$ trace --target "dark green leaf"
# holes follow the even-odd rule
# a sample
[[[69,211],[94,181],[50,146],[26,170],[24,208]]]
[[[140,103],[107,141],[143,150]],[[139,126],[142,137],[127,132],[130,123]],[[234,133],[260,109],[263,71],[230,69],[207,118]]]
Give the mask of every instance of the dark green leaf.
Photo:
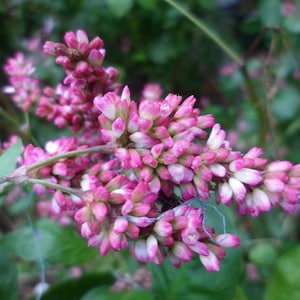
[[[235,249],[226,249],[227,254],[221,264],[220,271],[211,273],[206,270],[201,263],[197,255],[194,258],[190,263],[184,264],[178,269],[174,268],[169,262],[165,262],[162,266],[149,265],[154,275],[154,289],[160,299],[168,300],[179,299],[195,300],[198,299],[205,300],[228,299],[233,299],[240,276],[241,272],[241,250],[237,248]],[[223,229],[222,219],[218,213],[211,207],[207,207],[207,219],[206,226],[213,226],[217,228],[217,232],[223,233]],[[225,216],[226,220],[226,228],[227,232],[232,232],[231,227],[230,220],[234,220],[231,210],[227,207],[223,208],[218,207],[219,212]]]
[[[82,238],[76,230],[72,227],[64,227],[56,223],[46,220],[40,220],[36,225],[36,229],[28,227],[22,228],[7,235],[3,238],[2,244],[12,251],[16,255],[28,260],[37,260],[39,256],[39,247],[41,250],[41,255],[46,261],[54,263],[61,263],[67,265],[73,265],[85,262],[98,255],[98,250],[95,248],[88,248],[86,240]],[[36,240],[39,246],[35,248],[35,242]]]
[[[281,16],[281,5],[280,1],[276,0],[264,0],[260,2],[260,10],[259,8],[260,17],[262,24],[266,26],[270,26],[279,25]]]
[[[283,254],[277,261],[276,265],[266,289],[265,300],[277,300],[296,299],[300,299],[300,284],[299,286],[300,279],[300,246],[295,246]]]
[[[112,292],[108,289],[103,287],[97,287],[89,292],[80,299],[81,300],[92,300],[96,299],[107,300],[116,300],[114,299],[123,300],[150,300],[154,299],[152,295],[151,296],[151,292],[143,290],[137,290],[135,289],[127,291],[121,292]]]
[[[272,265],[272,263],[274,263],[277,254],[275,248],[269,243],[265,242],[261,242],[259,243],[253,247],[251,249],[249,253],[249,259],[253,262],[258,265]]]
[[[4,248],[0,247],[0,299],[7,300],[13,300],[17,299],[17,272],[15,264],[10,254]]]
[[[121,17],[125,16],[130,10],[133,5],[133,0],[106,0],[106,2],[113,15],[120,18]]]
[[[288,120],[296,116],[297,112],[300,107],[300,100],[299,102],[300,95],[299,93],[296,89],[292,88],[288,88],[290,89],[285,89],[278,92],[278,93],[275,97],[272,103],[272,110],[274,114],[278,119],[283,120]]]
[[[112,284],[114,280],[110,274],[86,274],[77,279],[68,280],[54,285],[43,295],[42,300],[55,300],[59,299],[68,300],[81,300],[83,295],[84,295],[90,290],[94,288],[99,286],[103,288],[107,291]],[[101,297],[102,298],[93,298],[96,299],[105,299]]]
[[[15,143],[0,156],[0,177],[6,176],[8,175],[15,169],[17,161],[22,151],[23,145],[22,147],[22,142],[19,138]]]

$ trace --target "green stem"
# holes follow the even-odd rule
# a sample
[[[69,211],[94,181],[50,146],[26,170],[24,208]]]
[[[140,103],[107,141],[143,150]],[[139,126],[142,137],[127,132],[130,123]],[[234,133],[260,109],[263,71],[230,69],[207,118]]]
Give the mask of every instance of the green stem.
[[[39,144],[37,140],[35,138],[32,133],[30,124],[30,120],[28,112],[26,112],[24,113],[26,125],[26,134],[34,145],[37,146],[39,146]]]
[[[110,153],[114,150],[116,146],[113,144],[106,144],[108,145],[103,145],[72,151],[56,155],[43,160],[35,163],[27,167],[27,171],[32,171],[32,170],[40,168],[50,164],[61,159],[72,157],[85,154],[94,153],[98,152],[103,153],[109,154]]]
[[[237,52],[233,49],[225,42],[212,30],[202,21],[196,17],[182,6],[172,0],[164,0],[180,12],[198,28],[205,34],[217,45],[234,61],[241,67],[241,73],[243,77],[244,83],[248,93],[250,100],[258,118],[259,126],[259,132],[258,143],[260,147],[264,148],[266,144],[266,137],[270,128],[264,107],[260,100],[258,96],[252,80],[249,75],[244,61]]]
[[[4,118],[5,120],[18,129],[19,129],[20,125],[17,121],[8,114],[0,107],[0,116]]]
[[[265,148],[266,144],[266,137],[268,133],[269,129],[269,124],[268,119],[266,115],[266,113],[258,96],[255,88],[246,68],[246,64],[241,67],[241,72],[243,77],[245,86],[247,90],[252,106],[256,112],[259,124],[259,132],[258,143],[261,148]]]
[[[243,63],[243,59],[235,52],[235,50],[230,47],[212,30],[202,21],[197,18],[191,13],[185,9],[185,8],[174,1],[172,0],[164,0],[167,2],[172,6],[178,10],[180,12],[189,20],[194,24],[204,33],[216,44],[233,60],[240,65],[244,64]]]
[[[57,184],[44,180],[32,178],[29,178],[24,182],[34,184],[38,184],[47,187],[52,188],[56,190],[59,190],[66,193],[75,195],[80,197],[82,193],[78,190],[73,188],[71,188]]]

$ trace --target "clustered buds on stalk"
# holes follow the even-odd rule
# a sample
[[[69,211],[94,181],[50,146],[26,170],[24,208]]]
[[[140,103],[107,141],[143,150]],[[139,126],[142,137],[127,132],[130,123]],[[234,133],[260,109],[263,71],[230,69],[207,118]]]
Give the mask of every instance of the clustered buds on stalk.
[[[129,87],[125,86],[119,93],[120,86],[116,81],[119,73],[113,68],[106,68],[102,65],[105,53],[102,40],[98,37],[89,42],[86,33],[80,30],[75,33],[70,32],[65,35],[66,45],[47,41],[44,47],[46,54],[53,55],[66,72],[65,80],[55,89],[48,87],[44,89],[44,95],[37,100],[37,115],[52,121],[59,127],[70,126],[73,131],[82,130],[82,136],[66,137],[47,142],[45,149],[31,145],[26,145],[20,163],[27,168],[27,177],[43,181],[35,181],[34,189],[42,197],[48,193],[52,195],[51,213],[58,218],[74,220],[84,238],[88,239],[88,245],[98,247],[101,255],[130,247],[134,257],[140,261],[161,264],[167,256],[175,267],[191,259],[196,253],[208,271],[219,271],[219,260],[225,257],[224,247],[235,247],[239,245],[239,238],[231,233],[219,234],[204,224],[205,212],[202,207],[193,207],[190,200],[198,198],[208,201],[214,193],[218,204],[231,205],[235,204],[239,213],[255,216],[278,205],[291,214],[299,205],[300,176],[300,164],[294,165],[287,161],[267,162],[259,148],[253,148],[245,154],[231,149],[224,130],[215,121],[213,115],[200,115],[200,109],[194,107],[196,100],[192,95],[185,99],[173,93],[163,98],[159,85],[151,84],[146,86],[141,98],[136,101],[131,98]],[[99,146],[110,147],[104,151],[89,151]],[[50,209],[44,201],[40,209]],[[59,156],[73,151],[74,155]],[[57,161],[48,160],[57,156]],[[40,184],[49,181],[49,186]]]

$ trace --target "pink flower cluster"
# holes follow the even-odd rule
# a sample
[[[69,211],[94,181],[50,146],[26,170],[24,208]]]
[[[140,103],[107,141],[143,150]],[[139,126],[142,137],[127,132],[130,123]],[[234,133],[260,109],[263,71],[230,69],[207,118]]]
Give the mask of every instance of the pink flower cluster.
[[[19,51],[13,58],[9,58],[6,65],[4,66],[4,70],[8,76],[9,80],[10,86],[6,86],[3,90],[5,93],[12,94],[11,98],[18,107],[24,111],[30,110],[40,97],[39,80],[32,74],[36,71],[32,61],[30,59],[26,58],[24,54]]]
[[[37,193],[44,196],[48,191],[52,196],[52,212],[59,220],[73,219],[81,233],[90,246],[98,247],[101,255],[129,247],[134,257],[140,261],[160,264],[168,257],[174,266],[189,261],[195,253],[208,271],[219,271],[219,261],[225,257],[225,247],[235,247],[239,245],[239,237],[229,233],[219,234],[205,224],[205,209],[192,205],[192,199],[197,198],[209,201],[214,193],[217,204],[236,205],[240,214],[250,213],[254,217],[279,205],[291,214],[298,206],[300,186],[300,164],[296,165],[286,161],[267,162],[259,148],[253,148],[245,154],[231,149],[224,130],[216,123],[212,115],[200,115],[200,109],[194,107],[196,100],[192,95],[185,99],[172,93],[163,98],[161,88],[154,84],[147,85],[139,101],[131,99],[130,90],[126,85],[119,94],[116,69],[102,67],[104,55],[103,42],[99,37],[90,42],[83,31],[65,34],[66,45],[47,41],[44,48],[46,53],[56,56],[56,61],[66,69],[67,77],[56,89],[46,88],[38,104],[37,114],[48,118],[60,127],[69,126],[75,131],[82,129],[81,137],[64,137],[47,143],[45,149],[27,145],[24,151],[22,163],[27,169],[28,178],[43,179],[33,186]],[[62,158],[37,168],[31,168],[37,163],[63,153],[76,150],[87,150],[84,154]],[[96,146],[110,146],[109,151],[88,151]],[[41,185],[42,181],[58,185],[61,189]],[[45,204],[42,209],[50,209]]]
[[[119,73],[115,68],[111,67],[106,68],[102,65],[105,55],[105,50],[103,47],[103,42],[98,36],[90,41],[84,31],[79,30],[75,33],[71,32],[65,33],[65,40],[66,44],[56,43],[49,41],[45,43],[44,48],[45,53],[56,57],[56,63],[62,66],[65,70],[67,76],[64,79],[63,83],[58,84],[56,88],[46,87],[43,92],[44,94],[39,101],[37,109],[37,115],[41,117],[46,117],[49,121],[53,121],[59,128],[71,126],[74,131],[79,131],[83,126],[87,135],[90,128],[95,129],[96,119],[97,118],[95,109],[93,105],[93,98],[97,95],[101,95],[109,91],[115,91],[119,88],[119,84],[115,82],[119,78]]]

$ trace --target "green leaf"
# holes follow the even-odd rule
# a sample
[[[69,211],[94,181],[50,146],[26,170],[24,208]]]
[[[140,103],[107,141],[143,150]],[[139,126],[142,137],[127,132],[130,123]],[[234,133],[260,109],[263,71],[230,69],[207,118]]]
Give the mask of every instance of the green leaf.
[[[241,257],[241,249],[237,248],[233,249],[226,249],[227,254],[224,259],[220,264],[220,272],[208,272],[201,263],[199,258],[196,254],[191,262],[184,264],[178,269],[174,268],[167,260],[162,266],[148,265],[154,275],[153,282],[155,292],[158,299],[171,300],[176,299],[195,300],[199,299],[204,300],[229,299],[233,299],[236,291],[236,288],[240,279],[242,262]],[[231,222],[234,218],[233,209],[226,207],[217,207],[218,213],[211,207],[206,207],[206,226],[213,226],[219,233],[223,233],[223,223],[219,213],[225,216],[226,222],[226,232],[233,232]]]
[[[42,296],[42,300],[55,300],[59,299],[68,300],[81,300],[83,295],[84,295],[90,290],[96,287],[101,286],[104,290],[108,291],[114,280],[110,274],[101,274],[93,273],[91,274],[87,274],[80,277],[80,278],[64,281],[54,285]],[[102,298],[93,298],[96,299],[105,299],[101,297]]]
[[[265,0],[261,1],[259,6],[260,6],[259,10],[260,16],[261,21],[264,26],[272,26],[279,25],[281,18],[281,5],[280,1],[276,0]]]
[[[6,250],[1,247],[0,250],[0,299],[10,300],[14,300],[18,298],[17,291],[17,270],[14,262],[10,254]]]
[[[129,12],[133,5],[133,0],[106,0],[106,2],[109,8],[114,16],[120,18],[124,16]]]
[[[251,249],[249,253],[249,257],[252,262],[258,265],[271,265],[274,263],[277,254],[275,248],[269,243],[265,242],[261,242],[259,243],[253,247]]]
[[[22,142],[19,138],[15,143],[0,156],[0,177],[6,176],[8,175],[15,169],[17,161],[22,151],[23,145],[22,147]]]
[[[109,289],[102,287],[98,287],[93,289],[82,297],[80,300],[92,300],[96,299],[107,300],[116,300],[114,299],[123,300],[141,300],[139,299],[148,300],[152,300],[154,299],[152,295],[151,296],[151,292],[143,290],[137,290],[135,289],[127,291],[121,292],[114,292],[112,293]]]
[[[296,299],[300,299],[300,284],[299,286],[300,278],[300,246],[296,246],[289,249],[278,259],[268,285],[267,284],[264,300],[277,300]]]
[[[17,230],[3,237],[2,244],[14,254],[30,261],[36,261],[39,257],[39,252],[38,248],[40,248],[42,257],[45,261],[53,263],[61,263],[67,265],[76,265],[90,260],[98,254],[97,248],[88,248],[86,240],[82,238],[75,228],[71,227],[64,227],[48,220],[41,220],[36,223],[36,228],[25,227]],[[34,246],[37,241],[38,247]]]
[[[298,111],[300,107],[300,95],[298,91],[296,89],[292,88],[287,88],[289,89],[284,89],[279,91],[277,95],[275,96],[273,101],[272,104],[272,111],[277,118],[282,121],[289,120],[295,117],[298,113]]]

